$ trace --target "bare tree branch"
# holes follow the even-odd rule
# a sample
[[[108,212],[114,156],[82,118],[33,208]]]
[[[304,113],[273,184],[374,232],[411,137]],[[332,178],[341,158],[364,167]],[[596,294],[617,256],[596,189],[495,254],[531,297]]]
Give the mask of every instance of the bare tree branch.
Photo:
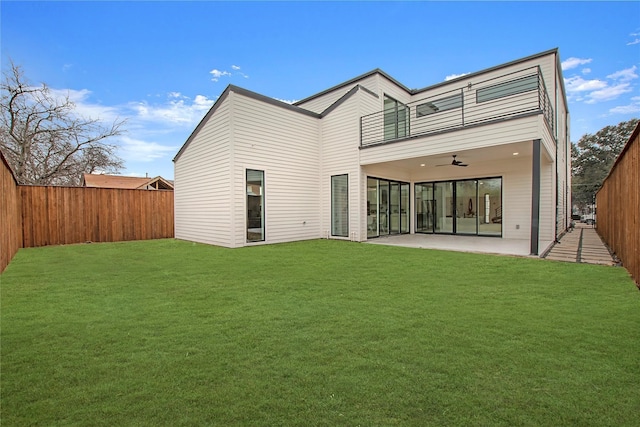
[[[77,112],[75,105],[68,95],[61,99],[53,96],[47,85],[33,86],[25,78],[21,68],[10,61],[10,69],[3,73],[3,79],[0,85],[0,147],[13,168],[19,182],[23,184],[56,185],[80,185],[83,173],[89,173],[97,171],[116,172],[124,166],[122,160],[115,155],[117,146],[107,143],[106,139],[122,134],[125,121],[118,119],[107,126],[98,119],[81,117]]]

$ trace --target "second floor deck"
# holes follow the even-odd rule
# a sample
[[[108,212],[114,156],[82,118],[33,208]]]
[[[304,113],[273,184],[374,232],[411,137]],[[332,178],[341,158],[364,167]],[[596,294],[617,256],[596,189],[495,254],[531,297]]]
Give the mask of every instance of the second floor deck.
[[[454,131],[460,129],[532,115],[542,114],[552,135],[554,134],[555,122],[553,107],[540,68],[535,66],[477,82],[472,82],[448,90],[444,89],[433,95],[405,104],[390,98],[384,98],[384,110],[360,117],[360,144],[362,148],[438,133]]]

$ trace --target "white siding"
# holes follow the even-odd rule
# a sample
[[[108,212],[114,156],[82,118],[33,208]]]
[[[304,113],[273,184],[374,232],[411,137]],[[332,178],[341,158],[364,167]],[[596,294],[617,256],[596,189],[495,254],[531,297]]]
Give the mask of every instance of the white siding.
[[[356,94],[348,99],[321,120],[321,141],[322,165],[320,179],[320,193],[322,200],[322,237],[328,237],[331,233],[331,175],[349,174],[349,231],[351,239],[360,240],[362,231],[361,226],[361,214],[358,203],[361,202],[361,179],[358,161],[359,147],[359,118],[361,114],[360,102],[366,102],[377,99],[372,95],[359,90]]]
[[[361,150],[360,161],[362,165],[419,157],[423,157],[472,149],[537,139],[539,130],[537,115],[488,125],[465,129],[458,131],[411,139],[394,143],[368,147]]]
[[[234,151],[232,184],[234,189],[233,202],[233,246],[246,246],[246,192],[245,179],[246,169],[264,170],[265,174],[265,243],[271,243],[320,238],[320,200],[318,196],[318,181],[320,168],[318,139],[319,119],[295,112],[234,93],[234,114],[233,131]]]
[[[230,168],[231,148],[229,134],[229,111],[230,99],[227,97],[205,124],[174,164],[175,177],[175,238],[223,246],[230,246],[231,213],[229,208],[230,196]]]
[[[543,158],[541,165],[541,177],[540,200],[539,235],[539,254],[541,254],[555,241],[555,216],[556,212],[554,203],[555,201],[555,168],[553,163],[546,162]]]

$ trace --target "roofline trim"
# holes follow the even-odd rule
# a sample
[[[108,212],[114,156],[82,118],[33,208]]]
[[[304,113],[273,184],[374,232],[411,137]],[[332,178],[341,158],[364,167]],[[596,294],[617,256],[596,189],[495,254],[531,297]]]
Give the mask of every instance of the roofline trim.
[[[448,85],[457,80],[462,80],[474,77],[518,64],[524,62],[535,59],[552,54],[557,54],[559,48],[555,48],[549,50],[511,61],[503,64],[498,65],[474,72],[460,76],[454,79],[444,81],[419,89],[410,90],[410,94],[413,95],[437,88],[441,86]]]

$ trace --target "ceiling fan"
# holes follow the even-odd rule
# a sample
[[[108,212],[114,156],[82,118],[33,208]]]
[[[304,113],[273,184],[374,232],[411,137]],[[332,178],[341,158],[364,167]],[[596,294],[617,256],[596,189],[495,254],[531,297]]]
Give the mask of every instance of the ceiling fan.
[[[450,164],[446,164],[436,165],[437,166],[446,166],[450,165],[463,167],[467,167],[469,165],[462,162],[463,161],[456,160],[456,156],[458,155],[452,155],[453,159],[451,163]]]

